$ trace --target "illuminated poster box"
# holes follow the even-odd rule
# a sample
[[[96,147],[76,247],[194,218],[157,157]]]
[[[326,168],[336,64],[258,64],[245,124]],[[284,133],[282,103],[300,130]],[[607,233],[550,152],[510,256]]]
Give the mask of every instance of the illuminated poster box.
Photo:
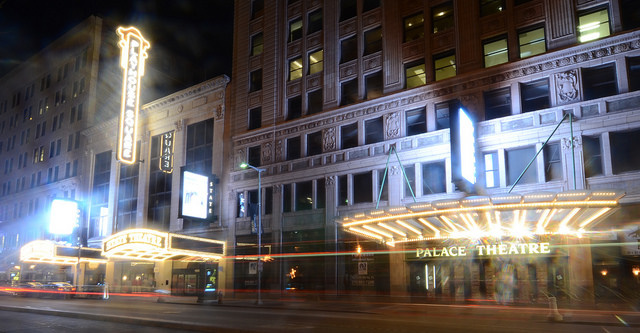
[[[79,205],[77,201],[58,199],[54,199],[51,204],[49,227],[49,231],[51,234],[62,235],[70,235],[75,227],[78,226],[79,220]]]
[[[450,113],[450,137],[451,153],[452,175],[453,181],[460,189],[469,193],[473,192],[473,189],[476,182],[476,138],[475,121],[470,113],[463,106]]]
[[[216,192],[217,178],[213,175],[204,175],[182,169],[181,172],[181,191],[179,213],[179,217],[187,217],[204,220],[213,221]]]

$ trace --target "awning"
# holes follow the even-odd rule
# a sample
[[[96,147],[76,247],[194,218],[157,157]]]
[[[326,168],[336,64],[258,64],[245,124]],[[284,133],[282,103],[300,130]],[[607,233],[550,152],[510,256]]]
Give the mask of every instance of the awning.
[[[513,194],[468,197],[460,200],[442,200],[429,203],[417,203],[402,207],[394,207],[358,213],[347,216],[338,221],[347,232],[362,236],[391,245],[398,243],[445,239],[479,239],[487,237],[501,238],[505,237],[522,238],[527,236],[560,234],[581,236],[592,231],[593,227],[617,208],[619,199],[624,196],[625,192],[601,190],[599,191],[572,191],[557,193],[542,193],[521,195]]]
[[[107,262],[107,258],[103,257],[101,249],[84,247],[79,248],[71,246],[61,245],[49,240],[38,240],[27,243],[20,249],[20,261],[32,263],[46,263],[66,265],[73,265],[79,262],[92,262],[103,263]]]
[[[179,259],[185,261],[205,261],[218,260],[225,254],[225,242],[211,239],[190,236],[157,231],[149,229],[129,229],[110,236],[104,239],[102,245],[102,253],[105,257],[112,258],[120,258],[138,260],[157,261],[161,261],[169,259]]]

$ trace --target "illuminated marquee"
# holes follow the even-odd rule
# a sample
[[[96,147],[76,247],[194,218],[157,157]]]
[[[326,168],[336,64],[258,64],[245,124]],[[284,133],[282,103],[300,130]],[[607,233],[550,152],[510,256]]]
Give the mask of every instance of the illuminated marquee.
[[[132,244],[140,244],[161,249],[166,248],[166,244],[167,235],[162,233],[157,233],[149,231],[144,231],[132,230],[132,231],[112,237],[107,240],[103,243],[103,251],[106,253],[120,247]]]
[[[82,248],[60,245],[48,240],[38,240],[25,244],[20,250],[20,261],[32,263],[44,263],[66,265],[76,264],[80,262],[106,263],[107,259],[101,256],[100,249],[82,247]],[[79,256],[77,251],[80,251]]]
[[[173,167],[173,160],[174,138],[174,131],[171,131],[163,134],[162,133],[161,142],[159,165],[160,170],[166,173],[172,173]]]
[[[118,44],[121,49],[121,59],[120,64],[123,69],[123,83],[121,109],[118,138],[118,148],[117,159],[123,163],[132,164],[136,162],[136,147],[137,127],[139,107],[140,86],[141,78],[144,74],[144,61],[148,57],[147,50],[150,46],[149,42],[144,39],[138,29],[131,27],[127,28],[119,27],[117,32],[121,39]]]
[[[478,257],[489,256],[518,255],[527,255],[550,254],[550,246],[548,242],[541,243],[505,243],[481,245],[477,245],[471,249],[464,246],[435,247],[429,248],[416,248],[416,257],[420,258],[439,257],[461,257],[466,256],[473,251]]]

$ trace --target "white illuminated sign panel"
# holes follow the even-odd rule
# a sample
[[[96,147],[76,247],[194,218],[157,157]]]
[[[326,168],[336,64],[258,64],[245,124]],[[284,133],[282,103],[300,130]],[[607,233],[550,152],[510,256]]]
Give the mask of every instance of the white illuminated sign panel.
[[[164,133],[161,137],[160,157],[159,162],[159,166],[160,170],[166,173],[172,173],[173,169],[173,160],[174,138],[174,131],[169,131],[171,132]]]
[[[187,171],[184,171],[183,179],[182,208],[182,215],[185,216],[203,219],[207,219],[209,208],[208,210],[209,202],[208,204],[209,190],[209,177],[191,172]]]
[[[470,252],[474,252],[478,257],[516,255],[534,255],[547,254],[551,253],[550,245],[547,241],[542,243],[509,243],[489,244],[477,245],[471,248],[464,246],[432,247],[433,248],[416,248],[416,257],[420,258],[441,257],[466,257]]]
[[[140,98],[140,87],[141,79],[144,74],[144,63],[148,55],[146,51],[150,46],[149,42],[144,39],[138,29],[133,27],[125,28],[120,27],[116,31],[121,38],[118,44],[121,49],[121,59],[120,64],[123,69],[123,81],[121,109],[118,138],[118,148],[117,159],[123,163],[132,164],[136,162],[136,147],[137,127]]]
[[[70,235],[79,222],[79,207],[78,202],[69,200],[54,199],[51,205],[50,214],[49,231],[51,234],[64,235]]]
[[[459,110],[459,120],[460,160],[461,176],[472,184],[475,184],[476,180],[475,138],[475,127],[473,122],[465,110],[461,108]]]

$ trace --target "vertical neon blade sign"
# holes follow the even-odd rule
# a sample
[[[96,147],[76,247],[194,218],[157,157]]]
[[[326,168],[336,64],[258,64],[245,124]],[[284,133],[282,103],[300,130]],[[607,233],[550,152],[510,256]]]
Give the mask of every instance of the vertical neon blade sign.
[[[133,27],[126,28],[120,27],[116,30],[120,38],[118,45],[121,49],[121,59],[120,64],[123,69],[123,83],[120,120],[119,125],[117,159],[122,162],[128,164],[132,164],[136,162],[136,149],[137,127],[139,107],[140,85],[141,79],[144,74],[144,62],[148,56],[147,50],[150,46],[149,42],[144,39],[139,30]]]

